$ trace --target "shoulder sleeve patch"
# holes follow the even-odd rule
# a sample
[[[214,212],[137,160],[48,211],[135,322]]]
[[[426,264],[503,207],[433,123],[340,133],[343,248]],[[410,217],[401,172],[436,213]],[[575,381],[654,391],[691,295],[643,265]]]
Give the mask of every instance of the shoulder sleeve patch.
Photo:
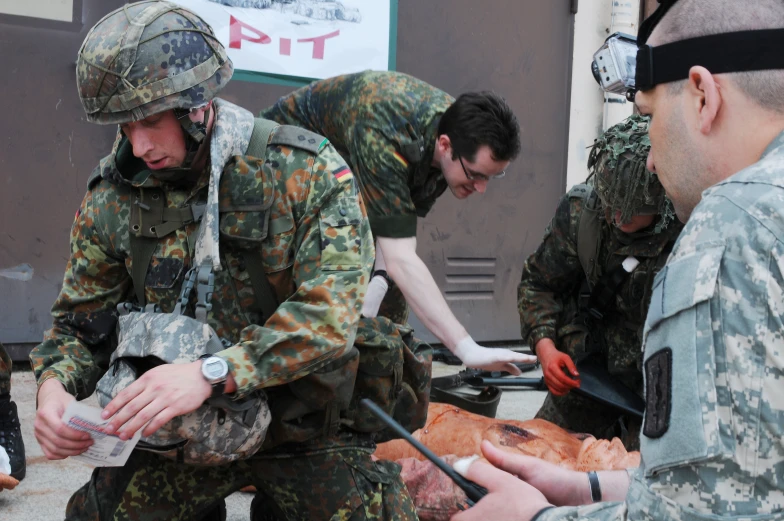
[[[318,154],[329,142],[325,137],[300,127],[289,125],[279,125],[272,133],[269,143],[271,145],[282,145],[289,146],[305,150],[314,154]]]
[[[395,151],[394,153],[393,151],[393,156],[404,168],[408,168],[409,164],[408,162],[399,152]]]
[[[340,182],[345,182],[353,179],[353,174],[348,166],[343,165],[337,169],[332,172],[336,179]]]
[[[644,363],[645,379],[646,412],[644,423],[643,434],[650,438],[661,438],[668,430],[670,425],[672,386],[672,349],[664,348],[653,355]]]

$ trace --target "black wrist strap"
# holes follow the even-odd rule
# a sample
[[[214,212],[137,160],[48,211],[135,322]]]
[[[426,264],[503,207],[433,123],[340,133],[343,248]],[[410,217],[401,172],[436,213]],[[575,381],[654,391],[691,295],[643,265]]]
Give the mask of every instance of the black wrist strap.
[[[224,393],[226,384],[226,380],[212,384],[212,392],[210,398],[214,398],[222,396]]]
[[[593,503],[600,502],[602,501],[602,495],[600,483],[597,473],[594,471],[587,472],[589,482],[591,497]]]
[[[377,270],[373,271],[372,276],[380,276],[386,280],[388,284],[392,283],[392,281],[385,270]]]

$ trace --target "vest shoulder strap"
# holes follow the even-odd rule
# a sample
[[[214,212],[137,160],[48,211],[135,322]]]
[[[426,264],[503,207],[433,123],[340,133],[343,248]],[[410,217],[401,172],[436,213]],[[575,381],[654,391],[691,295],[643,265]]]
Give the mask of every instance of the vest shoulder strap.
[[[601,223],[599,217],[598,196],[592,186],[585,184],[573,186],[569,193],[570,198],[576,197],[584,200],[582,212],[579,219],[577,238],[577,250],[579,259],[587,280],[590,280],[596,265],[600,245]]]
[[[243,255],[256,301],[256,307],[263,317],[262,322],[266,322],[272,315],[279,305],[275,291],[268,279],[263,267],[261,255],[259,250],[243,250]],[[253,129],[246,155],[258,158],[265,157],[268,144],[274,144],[270,142],[270,134],[282,126],[273,121],[262,118],[255,118]]]
[[[254,125],[246,154],[253,157],[262,158],[265,156],[267,146],[269,142],[269,137],[273,130],[279,126],[276,122],[267,119],[259,118],[254,118]]]
[[[130,235],[131,275],[138,306],[144,307],[146,303],[145,292],[145,286],[147,270],[159,241],[148,237],[144,237],[131,232]]]

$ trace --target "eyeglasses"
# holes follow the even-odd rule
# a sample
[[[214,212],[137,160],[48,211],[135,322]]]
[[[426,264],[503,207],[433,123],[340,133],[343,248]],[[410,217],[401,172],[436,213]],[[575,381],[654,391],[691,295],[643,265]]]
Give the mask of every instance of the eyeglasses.
[[[502,178],[506,175],[506,171],[504,170],[497,174],[490,176],[484,174],[473,172],[469,172],[466,168],[460,156],[458,156],[460,163],[466,177],[470,180],[483,181],[487,182],[493,179],[498,179]]]

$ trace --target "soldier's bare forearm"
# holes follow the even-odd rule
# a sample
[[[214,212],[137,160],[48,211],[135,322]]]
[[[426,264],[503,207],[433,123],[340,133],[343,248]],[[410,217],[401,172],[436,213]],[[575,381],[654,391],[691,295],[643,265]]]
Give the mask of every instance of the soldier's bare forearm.
[[[38,406],[43,401],[45,401],[48,395],[52,393],[57,393],[61,391],[66,392],[65,388],[62,383],[55,378],[50,378],[46,380],[39,386],[36,400]]]
[[[459,341],[469,335],[451,311],[427,267],[416,253],[416,241],[415,237],[398,239],[379,237],[378,244],[382,250],[388,274],[399,287],[415,314],[432,333],[452,352]]]

